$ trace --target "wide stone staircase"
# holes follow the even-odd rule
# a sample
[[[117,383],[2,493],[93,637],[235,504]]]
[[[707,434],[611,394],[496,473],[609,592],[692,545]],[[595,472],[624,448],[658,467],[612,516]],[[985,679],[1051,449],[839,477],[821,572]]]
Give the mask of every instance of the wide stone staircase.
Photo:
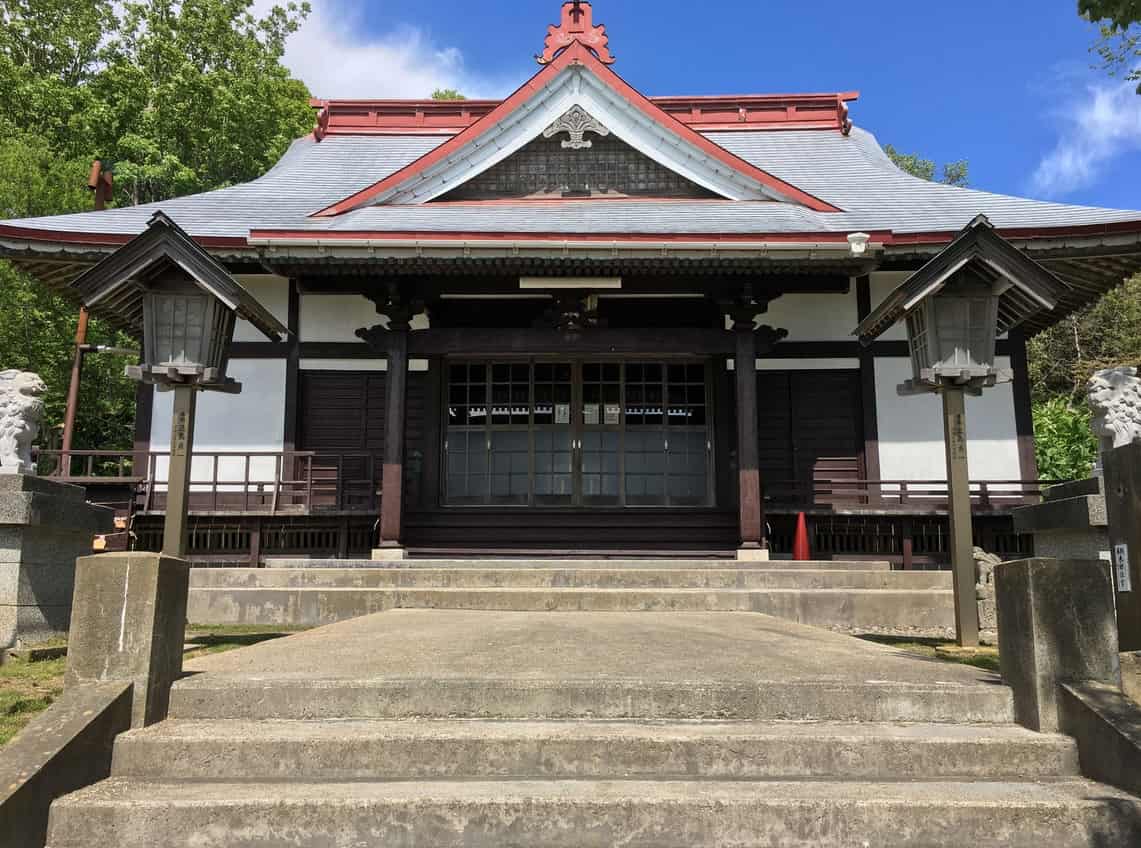
[[[198,569],[193,573],[189,617],[193,624],[318,626],[390,609],[437,609],[511,611],[695,611],[760,612],[809,625],[869,633],[902,632],[939,636],[954,631],[953,596],[950,573],[933,571],[893,571],[887,562],[798,562],[740,563],[730,560],[513,560],[411,560],[380,567],[372,561],[278,561],[263,569],[218,568]]]
[[[931,848],[1101,848],[1141,846],[1141,800],[1081,778],[1075,743],[1067,737],[1032,733],[1013,724],[1012,693],[993,675],[971,667],[930,661],[866,641],[750,611],[764,598],[793,593],[802,615],[813,592],[920,594],[942,592],[939,575],[911,575],[905,589],[882,567],[629,563],[600,569],[567,564],[480,563],[443,572],[439,564],[413,563],[386,569],[265,570],[280,587],[236,572],[197,575],[199,605],[207,575],[210,592],[262,593],[244,604],[312,603],[316,616],[338,591],[377,598],[381,612],[188,664],[190,675],[175,686],[168,721],[118,738],[112,778],[54,803],[48,848],[242,848],[395,846],[445,848],[633,848]],[[487,598],[474,611],[463,596]]]

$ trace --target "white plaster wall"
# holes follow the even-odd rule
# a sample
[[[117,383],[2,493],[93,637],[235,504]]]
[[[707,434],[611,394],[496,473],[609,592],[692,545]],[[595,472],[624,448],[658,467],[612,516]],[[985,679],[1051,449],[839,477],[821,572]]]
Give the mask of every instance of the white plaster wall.
[[[386,359],[301,359],[299,365],[300,371],[325,371],[358,372],[364,371],[377,372],[387,372],[388,365]],[[428,372],[430,368],[430,361],[426,359],[409,359],[408,372]]]
[[[854,370],[859,368],[859,358],[814,358],[810,359],[800,358],[785,359],[777,358],[758,358],[755,363],[756,371],[806,371],[829,370]],[[726,364],[726,370],[731,371],[735,370],[735,359],[727,359]]]
[[[204,391],[198,397],[194,452],[276,453],[283,451],[286,367],[285,360],[268,360],[236,359],[230,361],[229,374],[243,384],[242,393],[235,395]],[[169,452],[173,393],[156,391],[152,420],[151,451]],[[275,475],[276,460],[266,457],[251,460],[250,474],[252,480],[272,482]],[[219,459],[219,480],[244,480],[244,460],[236,458]],[[213,474],[212,458],[196,456],[192,470],[192,482],[211,479]],[[158,480],[166,481],[168,462],[164,459],[158,463]]]
[[[870,295],[871,307],[873,311],[897,288],[907,279],[911,276],[913,272],[875,272],[870,275]],[[906,325],[901,322],[886,330],[879,338],[879,340],[888,341],[907,341]]]
[[[358,329],[381,323],[386,325],[387,319],[377,313],[375,305],[364,296],[352,295],[302,294],[300,301],[300,341],[305,342],[322,342],[355,343],[360,341],[356,335]],[[413,330],[426,329],[429,325],[427,315],[418,315],[410,322]]]
[[[912,376],[909,359],[892,357],[875,359],[876,394],[881,478],[888,480],[946,480],[941,399],[934,395],[899,396],[895,388]],[[1020,480],[1022,476],[1020,469],[1012,385],[1004,384],[985,390],[980,398],[968,396],[966,400],[969,464],[969,475],[972,480]],[[1009,358],[998,357],[997,367],[1010,368]]]
[[[770,303],[767,312],[759,318],[760,323],[787,329],[789,341],[853,341],[852,332],[859,323],[854,281],[847,294],[785,294]]]
[[[288,326],[289,281],[285,278],[273,275],[239,275],[237,279],[245,289],[285,326]],[[266,336],[247,322],[239,319],[235,325],[234,342],[263,342],[268,341]]]

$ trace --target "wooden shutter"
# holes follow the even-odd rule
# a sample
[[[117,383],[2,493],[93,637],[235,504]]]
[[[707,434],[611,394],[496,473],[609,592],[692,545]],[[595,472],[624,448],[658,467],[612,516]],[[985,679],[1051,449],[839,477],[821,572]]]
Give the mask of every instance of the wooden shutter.
[[[825,480],[856,480],[864,477],[861,461],[863,448],[861,388],[858,370],[845,371],[763,371],[758,373],[758,429],[760,468],[764,479],[778,499],[793,499],[792,483],[800,493],[799,503],[813,502],[806,496],[816,488],[822,491],[814,498],[817,504],[851,502],[851,496],[844,493],[844,486],[837,487],[838,494],[830,494]]]

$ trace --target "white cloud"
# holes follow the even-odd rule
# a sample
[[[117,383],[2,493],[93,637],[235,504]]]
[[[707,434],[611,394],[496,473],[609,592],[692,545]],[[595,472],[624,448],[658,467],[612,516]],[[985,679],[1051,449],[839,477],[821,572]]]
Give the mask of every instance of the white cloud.
[[[1055,147],[1041,159],[1031,179],[1032,190],[1037,194],[1049,197],[1062,196],[1095,184],[1115,158],[1141,149],[1141,96],[1137,95],[1135,83],[1097,83],[1087,85],[1081,95],[1073,98],[1054,114],[1059,124],[1059,138]]]
[[[421,29],[406,24],[381,33],[369,32],[363,14],[363,3],[358,0],[311,0],[312,12],[301,28],[288,42],[284,63],[298,78],[305,82],[314,96],[325,98],[425,98],[438,88],[456,88],[469,97],[502,97],[508,87],[472,73],[466,68],[461,51],[453,47],[435,45]],[[282,0],[254,0],[254,13],[282,4]]]

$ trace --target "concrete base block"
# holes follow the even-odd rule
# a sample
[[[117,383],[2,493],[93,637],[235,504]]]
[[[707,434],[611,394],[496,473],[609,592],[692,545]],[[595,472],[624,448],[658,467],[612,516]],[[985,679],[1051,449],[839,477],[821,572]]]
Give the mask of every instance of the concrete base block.
[[[1119,688],[1102,684],[1087,683],[1083,684],[1062,684],[1060,695],[1060,710],[1063,732],[1077,740],[1082,773],[1086,776],[1141,796],[1141,707],[1123,695]]]
[[[406,550],[402,547],[394,546],[392,547],[381,547],[372,551],[372,560],[380,562],[402,561],[406,559]]]
[[[1084,531],[1075,530],[1041,531],[1034,533],[1034,550],[1036,555],[1042,558],[1061,559],[1079,559],[1088,560],[1109,558],[1111,548],[1106,528],[1092,527]]]
[[[117,735],[130,727],[130,685],[113,683],[74,688],[68,691],[45,712],[33,720],[0,754],[0,830],[5,848],[43,848],[48,828],[49,808],[53,800],[106,778],[111,772],[113,743]]]
[[[121,681],[133,682],[132,726],[139,727],[165,719],[171,684],[181,676],[190,567],[187,561],[152,553],[124,552],[79,558],[76,565],[76,594],[73,608],[66,683],[69,687],[81,684]]]
[[[768,548],[752,547],[746,547],[737,549],[736,560],[746,562],[766,562],[770,561],[770,552]]]
[[[72,601],[76,558],[91,553],[94,535],[111,531],[113,524],[113,510],[86,504],[84,489],[51,480],[23,475],[0,475],[0,649],[63,636],[68,630]]]
[[[1001,666],[1004,681],[1013,688],[1016,722],[1039,732],[1058,732],[1060,725],[1058,701],[1060,683],[1103,683],[1120,689],[1121,679],[1112,579],[1109,562],[1097,561],[1032,559],[1000,564],[995,571]]]

